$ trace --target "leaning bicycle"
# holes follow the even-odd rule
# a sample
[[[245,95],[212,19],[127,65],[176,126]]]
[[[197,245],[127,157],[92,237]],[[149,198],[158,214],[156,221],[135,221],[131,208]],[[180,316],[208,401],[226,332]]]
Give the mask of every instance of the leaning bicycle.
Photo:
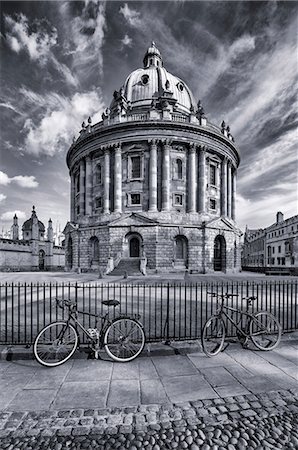
[[[203,326],[201,339],[202,343],[202,348],[206,355],[210,357],[219,354],[223,349],[226,336],[226,323],[229,322],[237,329],[237,336],[243,347],[247,347],[249,338],[257,348],[264,351],[270,351],[277,347],[281,338],[282,329],[277,319],[270,313],[266,311],[255,312],[250,311],[252,303],[258,299],[253,296],[243,299],[247,301],[247,306],[245,310],[228,306],[224,303],[229,299],[238,296],[238,294],[231,294],[227,293],[223,294],[208,292],[208,294],[218,299],[219,308],[216,310],[215,314],[210,317]],[[237,323],[232,316],[235,313],[238,318]]]
[[[77,309],[77,304],[67,299],[55,299],[58,305],[62,310],[68,309],[68,318],[64,320],[55,321],[44,327],[38,334],[35,339],[33,349],[36,360],[41,364],[48,367],[54,367],[62,364],[71,358],[78,346],[80,342],[78,328],[86,335],[96,359],[99,357],[99,350],[103,348],[112,359],[118,362],[126,362],[131,361],[137,357],[143,350],[145,343],[145,335],[143,327],[139,321],[139,317],[121,316],[110,320],[108,311],[105,315],[94,314]],[[86,315],[94,317],[95,323],[95,327],[86,329],[78,319],[78,314]],[[117,300],[106,300],[101,303],[109,308],[113,307],[115,308],[121,303]],[[98,330],[98,320],[102,320],[101,326]]]

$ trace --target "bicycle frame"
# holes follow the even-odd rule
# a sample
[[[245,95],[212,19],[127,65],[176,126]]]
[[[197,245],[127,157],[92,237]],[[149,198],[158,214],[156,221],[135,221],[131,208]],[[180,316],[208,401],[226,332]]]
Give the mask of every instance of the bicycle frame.
[[[77,329],[76,324],[80,328],[87,337],[95,344],[97,343],[97,338],[92,337],[89,333],[87,329],[83,326],[77,318],[77,314],[81,314],[91,316],[96,318],[95,323],[95,328],[97,328],[97,324],[99,319],[103,319],[103,323],[100,330],[99,331],[99,341],[101,345],[101,347],[103,346],[103,342],[104,332],[107,326],[111,323],[109,319],[108,318],[108,313],[107,313],[103,316],[86,312],[78,310],[74,312],[73,312],[69,310],[68,315],[66,322],[67,325],[73,321],[75,325],[76,330]]]
[[[254,317],[252,313],[248,311],[240,310],[239,309],[227,306],[222,303],[221,307],[218,310],[216,315],[217,315],[222,318],[224,316],[229,322],[233,324],[240,333],[246,338],[250,337],[249,336],[248,326],[249,320],[254,320]],[[235,321],[231,316],[227,314],[225,310],[228,310],[240,314],[240,320],[242,323],[242,319],[245,315],[247,317],[245,327],[246,332],[241,328],[238,325]]]

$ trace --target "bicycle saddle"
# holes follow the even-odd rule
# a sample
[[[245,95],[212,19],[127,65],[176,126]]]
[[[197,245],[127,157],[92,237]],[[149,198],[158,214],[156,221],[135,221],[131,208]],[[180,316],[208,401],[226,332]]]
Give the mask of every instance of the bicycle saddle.
[[[101,302],[104,305],[109,306],[107,307],[113,306],[115,307],[119,305],[121,303],[117,300],[113,299],[109,300],[105,300]]]

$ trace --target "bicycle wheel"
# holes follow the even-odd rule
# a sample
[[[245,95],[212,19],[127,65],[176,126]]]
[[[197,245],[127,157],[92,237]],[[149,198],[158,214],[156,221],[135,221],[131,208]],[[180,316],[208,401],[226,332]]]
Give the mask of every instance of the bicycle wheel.
[[[62,321],[58,322],[54,322],[48,325],[41,330],[35,339],[33,348],[35,357],[40,364],[48,367],[52,367],[60,365],[67,361],[73,354],[77,348],[78,340],[78,336],[76,331],[72,325]]]
[[[205,354],[209,357],[214,356],[221,352],[223,347],[226,333],[225,326],[223,319],[219,316],[211,316],[204,325],[202,332],[202,347]]]
[[[121,362],[127,362],[136,358],[143,350],[145,343],[145,336],[143,328],[137,320],[129,318],[119,318],[112,321],[112,322],[107,329],[104,336],[104,343],[107,354],[116,361]]]
[[[260,311],[255,314],[251,320],[249,330],[251,339],[255,346],[261,350],[268,351],[274,349],[279,343],[281,338],[281,334],[282,328],[278,321],[272,314],[265,311]]]

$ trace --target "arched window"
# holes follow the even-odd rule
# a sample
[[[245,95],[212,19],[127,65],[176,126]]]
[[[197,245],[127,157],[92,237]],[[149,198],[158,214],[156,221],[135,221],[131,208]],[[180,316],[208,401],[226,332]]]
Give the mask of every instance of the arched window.
[[[90,240],[90,255],[91,265],[99,262],[99,242],[97,237],[95,236],[93,236]]]
[[[102,169],[101,164],[97,164],[96,169],[96,184],[101,184],[102,182]]]
[[[181,159],[180,158],[176,158],[173,165],[173,178],[181,180],[183,177],[183,164]]]

